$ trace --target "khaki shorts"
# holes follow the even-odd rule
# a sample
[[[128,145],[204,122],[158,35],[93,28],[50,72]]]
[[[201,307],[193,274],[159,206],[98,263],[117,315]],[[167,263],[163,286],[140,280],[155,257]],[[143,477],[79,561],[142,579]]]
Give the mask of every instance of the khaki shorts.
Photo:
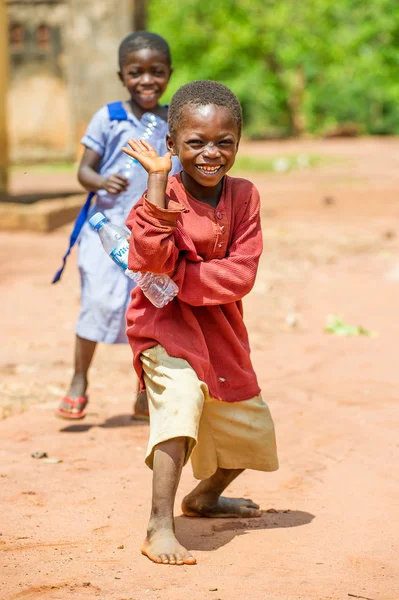
[[[278,469],[278,463],[274,427],[269,409],[260,396],[241,402],[229,403],[214,399],[209,393],[207,385],[198,379],[197,375],[186,360],[169,356],[162,346],[158,345],[143,352],[141,356],[149,404],[150,418],[150,437],[145,462],[152,470],[154,449],[158,443],[177,437],[187,437],[185,465],[191,456],[194,476],[197,479],[206,479],[215,473],[218,467],[228,469],[253,469],[263,471],[273,471]]]

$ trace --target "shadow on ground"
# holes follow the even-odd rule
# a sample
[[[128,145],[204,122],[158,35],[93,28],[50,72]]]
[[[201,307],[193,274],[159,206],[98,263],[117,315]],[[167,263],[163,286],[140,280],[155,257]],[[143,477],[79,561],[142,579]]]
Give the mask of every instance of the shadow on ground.
[[[110,417],[100,424],[92,423],[75,423],[59,429],[60,433],[83,433],[97,427],[106,429],[110,428],[131,427],[144,426],[148,427],[150,421],[146,420],[133,420],[131,414],[123,414]]]
[[[180,543],[189,550],[210,551],[215,550],[229,543],[237,536],[244,535],[254,530],[298,527],[310,524],[315,517],[315,515],[304,511],[284,509],[271,512],[266,511],[262,511],[262,516],[258,518],[248,519],[196,519],[188,517],[182,515],[176,518],[176,533]]]

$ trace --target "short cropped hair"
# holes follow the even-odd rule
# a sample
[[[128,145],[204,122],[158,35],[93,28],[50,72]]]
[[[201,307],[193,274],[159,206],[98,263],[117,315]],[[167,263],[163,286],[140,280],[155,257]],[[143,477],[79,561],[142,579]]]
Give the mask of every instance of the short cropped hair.
[[[171,67],[171,54],[169,45],[165,39],[159,35],[148,31],[137,31],[130,34],[121,41],[118,53],[119,65],[120,69],[124,65],[127,57],[130,53],[145,49],[156,50],[162,53],[165,57],[167,62]]]
[[[170,134],[174,135],[180,122],[181,122],[183,109],[187,106],[191,106],[196,107],[200,106],[213,105],[226,107],[230,111],[238,129],[239,135],[241,137],[242,123],[242,108],[238,99],[232,91],[226,86],[218,82],[210,80],[197,80],[184,85],[178,89],[172,98],[168,111],[168,122]]]

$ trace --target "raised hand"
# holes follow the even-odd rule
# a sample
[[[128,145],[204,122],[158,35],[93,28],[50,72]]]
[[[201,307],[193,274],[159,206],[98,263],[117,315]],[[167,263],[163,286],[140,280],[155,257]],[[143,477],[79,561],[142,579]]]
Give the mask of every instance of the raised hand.
[[[171,154],[170,152],[166,152],[164,156],[159,156],[156,151],[150,143],[144,139],[138,140],[133,138],[128,141],[130,148],[122,148],[123,152],[135,159],[142,165],[149,174],[155,174],[155,173],[168,175],[172,167]]]

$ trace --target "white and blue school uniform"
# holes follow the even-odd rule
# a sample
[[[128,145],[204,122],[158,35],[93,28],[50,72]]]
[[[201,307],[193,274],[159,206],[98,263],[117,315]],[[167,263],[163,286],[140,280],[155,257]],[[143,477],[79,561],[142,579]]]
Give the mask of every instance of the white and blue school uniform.
[[[111,344],[116,343],[127,343],[125,315],[135,283],[105,254],[98,235],[86,221],[97,211],[101,212],[115,225],[123,226],[132,207],[141,197],[147,186],[148,174],[138,162],[134,161],[132,180],[127,190],[117,195],[113,195],[101,189],[94,197],[95,201],[90,207],[91,193],[78,218],[70,242],[70,247],[64,258],[64,263],[74,243],[78,238],[78,265],[81,282],[81,310],[75,332],[84,339]],[[122,151],[130,138],[146,137],[142,122],[124,109],[122,102],[115,102],[102,107],[93,117],[80,143],[93,150],[101,156],[99,173],[104,176],[109,176],[120,171],[129,159]],[[167,123],[154,115],[153,124],[149,140],[159,154],[163,155],[167,151],[165,137],[168,131]],[[181,169],[178,159],[172,158],[172,175]],[[58,281],[62,272],[61,268],[54,278],[54,282]]]

